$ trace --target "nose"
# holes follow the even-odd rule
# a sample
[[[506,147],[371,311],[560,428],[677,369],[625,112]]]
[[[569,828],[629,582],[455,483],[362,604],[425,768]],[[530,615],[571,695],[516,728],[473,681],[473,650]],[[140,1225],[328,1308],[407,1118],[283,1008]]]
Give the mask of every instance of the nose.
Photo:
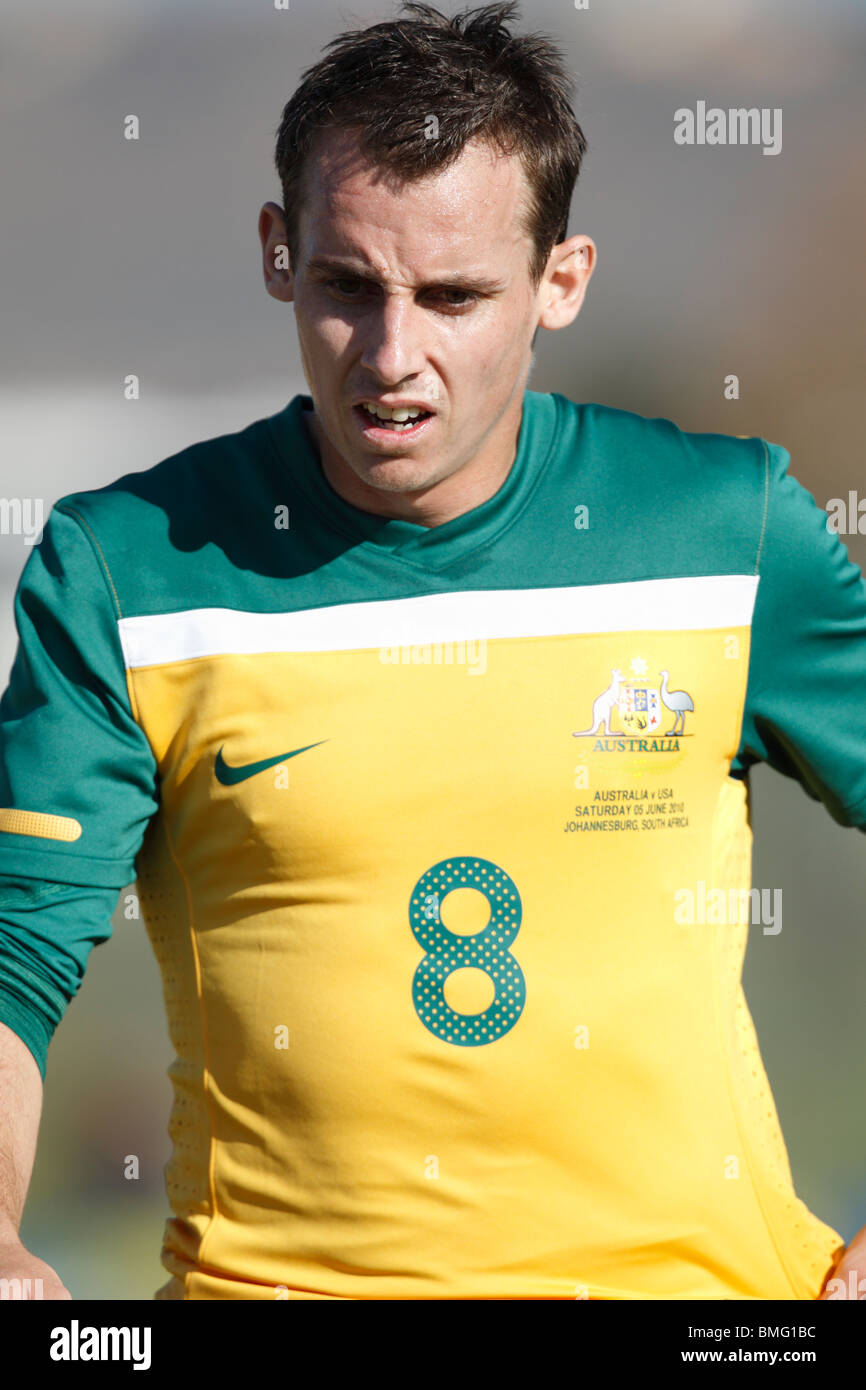
[[[380,302],[364,319],[364,346],[360,364],[383,383],[394,386],[418,374],[424,367],[422,332],[423,309],[406,296],[384,293]]]

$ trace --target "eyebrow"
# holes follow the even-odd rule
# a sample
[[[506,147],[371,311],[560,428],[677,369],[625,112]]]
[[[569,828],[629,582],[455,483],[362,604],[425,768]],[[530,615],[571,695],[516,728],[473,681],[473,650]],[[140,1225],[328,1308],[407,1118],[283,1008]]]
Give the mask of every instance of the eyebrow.
[[[471,289],[493,294],[504,290],[505,284],[501,279],[471,272],[456,272],[443,274],[419,288],[424,289],[439,287],[449,287],[461,289]],[[382,281],[369,267],[360,268],[357,263],[337,257],[318,255],[309,259],[306,263],[307,270],[340,274],[346,277],[369,281],[381,285]]]

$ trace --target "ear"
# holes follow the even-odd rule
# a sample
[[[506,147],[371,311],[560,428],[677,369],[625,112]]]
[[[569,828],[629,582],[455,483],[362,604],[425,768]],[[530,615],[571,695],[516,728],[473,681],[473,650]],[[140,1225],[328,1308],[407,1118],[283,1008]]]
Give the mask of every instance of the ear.
[[[266,202],[260,211],[258,227],[263,257],[263,271],[265,286],[269,295],[282,302],[292,302],[294,295],[294,278],[289,262],[284,209],[274,202]]]
[[[595,243],[586,235],[578,234],[555,246],[551,252],[538,293],[540,308],[538,324],[548,329],[555,330],[571,324],[581,307],[597,258]]]

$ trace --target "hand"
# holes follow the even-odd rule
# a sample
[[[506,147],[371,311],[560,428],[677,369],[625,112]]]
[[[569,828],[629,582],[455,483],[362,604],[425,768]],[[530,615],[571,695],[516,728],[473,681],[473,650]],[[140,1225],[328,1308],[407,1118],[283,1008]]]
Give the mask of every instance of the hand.
[[[831,1272],[824,1289],[818,1301],[828,1300],[866,1300],[866,1226],[854,1237]]]
[[[71,1300],[71,1295],[53,1269],[45,1262],[29,1252],[14,1233],[6,1233],[0,1240],[0,1299],[20,1299]]]

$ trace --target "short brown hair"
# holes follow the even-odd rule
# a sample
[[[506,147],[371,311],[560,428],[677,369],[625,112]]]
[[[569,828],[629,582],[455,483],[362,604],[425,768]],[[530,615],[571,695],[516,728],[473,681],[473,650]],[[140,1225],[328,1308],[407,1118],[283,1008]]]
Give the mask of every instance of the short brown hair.
[[[326,45],[327,55],[303,73],[301,82],[286,105],[277,134],[275,161],[282,188],[291,267],[296,270],[305,163],[318,133],[328,129],[357,129],[363,154],[374,165],[410,182],[450,165],[471,138],[482,138],[503,153],[519,155],[530,189],[524,228],[533,245],[529,276],[537,289],[552,247],[566,238],[570,203],[587,143],[570,107],[571,84],[561,54],[552,41],[540,34],[514,36],[506,26],[519,12],[515,0],[464,10],[450,18],[427,3],[407,3],[401,7],[418,18],[394,20],[343,33]],[[431,115],[438,121],[437,139],[425,136]]]

